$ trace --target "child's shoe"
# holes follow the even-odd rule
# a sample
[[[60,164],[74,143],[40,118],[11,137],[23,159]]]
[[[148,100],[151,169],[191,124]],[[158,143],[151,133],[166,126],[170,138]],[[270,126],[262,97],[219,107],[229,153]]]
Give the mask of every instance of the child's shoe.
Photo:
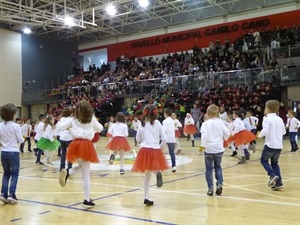
[[[112,165],[113,165],[113,163],[115,159],[115,155],[111,154],[109,161],[109,164]]]
[[[268,184],[269,187],[272,187],[276,185],[276,181],[280,178],[276,175],[275,176],[271,176],[269,181]]]
[[[238,154],[237,151],[233,151],[231,156],[234,157]]]
[[[120,169],[120,175],[124,175],[125,173],[124,169]]]
[[[59,183],[63,188],[66,184],[67,180],[69,176],[69,170],[63,169],[60,171],[59,182]]]
[[[223,191],[222,186],[218,186],[216,192],[214,192],[218,195],[221,195],[222,193],[222,189]]]
[[[147,199],[146,200],[145,198],[144,203],[146,206],[150,206],[154,204],[154,202]]]
[[[8,198],[7,200],[8,196],[9,195],[2,193],[0,197],[0,201],[4,203],[4,204],[9,203]]]
[[[238,163],[239,164],[245,164],[246,162],[246,157],[244,156],[242,156]]]
[[[83,207],[87,209],[91,208],[95,206],[95,204],[91,199],[90,201],[84,200],[83,204],[82,205]]]
[[[11,204],[15,204],[18,203],[18,200],[15,194],[10,194],[7,199]]]
[[[212,196],[213,194],[213,189],[208,189],[207,194],[208,196]]]

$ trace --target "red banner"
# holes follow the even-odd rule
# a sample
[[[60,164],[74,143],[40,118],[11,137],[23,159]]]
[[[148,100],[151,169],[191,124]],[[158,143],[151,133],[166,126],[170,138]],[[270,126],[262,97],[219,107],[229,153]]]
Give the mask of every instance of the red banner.
[[[299,18],[300,10],[261,17],[221,24],[184,31],[151,37],[114,44],[79,50],[79,52],[84,52],[107,48],[108,56],[108,61],[115,61],[117,57],[123,55],[130,58],[132,56],[140,57],[163,54],[168,53],[179,52],[191,49],[195,46],[202,47],[208,47],[211,41],[215,42],[218,37],[222,44],[227,36],[232,42],[240,36],[250,32],[252,33],[256,31],[263,31],[274,28],[278,26],[282,28],[286,26],[290,27],[297,23],[298,26],[300,22],[295,18]]]

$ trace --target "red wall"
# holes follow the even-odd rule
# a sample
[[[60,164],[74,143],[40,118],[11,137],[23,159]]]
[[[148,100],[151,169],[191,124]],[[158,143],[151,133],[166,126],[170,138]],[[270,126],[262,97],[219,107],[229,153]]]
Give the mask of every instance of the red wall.
[[[196,29],[184,31],[168,34],[156,36],[108,45],[79,50],[79,52],[85,52],[100,49],[107,48],[108,56],[108,61],[115,61],[118,56],[125,55],[126,58],[134,55],[137,57],[156,55],[167,53],[178,52],[191,49],[196,45],[199,47],[208,47],[210,41],[215,41],[218,37],[222,44],[226,36],[232,41],[233,41],[242,34],[243,35],[249,32],[254,32],[258,30],[262,31],[263,30],[271,29],[277,26],[282,27],[286,26],[290,27],[296,24],[300,24],[299,20],[300,16],[300,10],[261,17],[216,25],[205,27],[200,27]]]

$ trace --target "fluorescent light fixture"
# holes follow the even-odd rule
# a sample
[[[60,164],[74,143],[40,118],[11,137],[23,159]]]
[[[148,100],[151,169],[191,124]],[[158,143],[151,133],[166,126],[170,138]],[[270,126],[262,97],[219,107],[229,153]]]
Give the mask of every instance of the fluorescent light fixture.
[[[64,19],[65,26],[66,25],[70,27],[75,26],[76,26],[75,22],[73,18],[69,16],[66,16]]]
[[[109,4],[106,8],[106,11],[108,15],[112,16],[116,14],[116,8],[113,4]]]
[[[32,31],[28,28],[24,28],[23,31],[25,34],[30,34],[31,32]]]
[[[149,5],[149,1],[147,0],[139,0],[138,2],[141,7],[144,8],[148,7]]]

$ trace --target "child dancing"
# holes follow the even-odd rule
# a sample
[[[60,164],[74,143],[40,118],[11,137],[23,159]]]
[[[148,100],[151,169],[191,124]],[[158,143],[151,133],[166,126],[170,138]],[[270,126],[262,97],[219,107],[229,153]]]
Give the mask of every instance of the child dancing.
[[[125,114],[122,112],[118,112],[116,116],[116,123],[112,126],[109,128],[108,133],[112,138],[106,146],[106,148],[111,150],[112,152],[113,150],[113,155],[112,153],[109,160],[109,164],[112,165],[115,159],[116,154],[119,152],[120,156],[120,174],[123,175],[125,174],[124,165],[124,152],[127,152],[132,151],[127,139],[128,135],[128,127],[126,123],[125,122]]]
[[[141,125],[137,132],[137,142],[140,143],[140,148],[133,166],[132,169],[133,172],[145,172],[144,183],[144,203],[147,207],[154,204],[154,202],[150,200],[150,196],[149,194],[151,175],[152,173],[156,174],[156,181],[157,187],[162,187],[163,183],[162,175],[161,171],[168,169],[168,165],[162,150],[166,142],[167,137],[160,122],[157,119],[158,112],[155,106],[151,104],[145,106],[143,112],[143,116],[141,120]]]
[[[102,133],[103,127],[97,120],[93,114],[93,110],[91,106],[87,101],[84,100],[77,103],[75,110],[75,114],[72,119],[60,124],[60,129],[69,129],[73,137],[73,139],[68,148],[67,155],[67,161],[73,163],[77,161],[78,164],[79,165],[69,169],[62,169],[60,173],[59,182],[61,186],[65,186],[68,178],[76,173],[81,172],[83,181],[84,195],[83,207],[88,208],[94,207],[95,203],[90,199],[90,177],[89,173],[90,169],[90,163],[98,163],[99,159],[96,151],[92,142],[95,133]]]

